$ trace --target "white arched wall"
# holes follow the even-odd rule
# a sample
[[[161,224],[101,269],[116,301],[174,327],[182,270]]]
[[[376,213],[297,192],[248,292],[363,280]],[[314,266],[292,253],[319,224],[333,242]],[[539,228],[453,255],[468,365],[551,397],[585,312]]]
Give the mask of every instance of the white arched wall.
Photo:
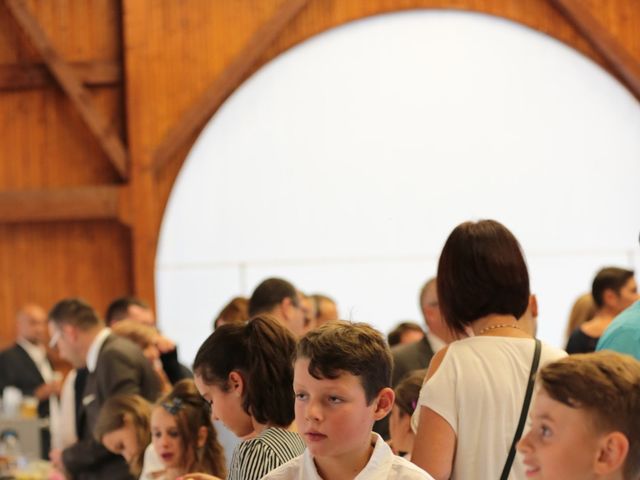
[[[306,293],[323,292],[337,298],[342,317],[371,323],[386,333],[400,319],[420,320],[416,297],[423,282],[435,273],[440,248],[453,226],[467,219],[494,218],[506,224],[520,239],[528,259],[533,291],[538,293],[540,337],[562,346],[562,333],[572,300],[588,289],[595,270],[606,264],[637,267],[640,257],[637,240],[640,211],[640,106],[627,90],[598,65],[553,38],[497,17],[456,11],[420,10],[377,16],[335,28],[297,46],[263,67],[233,94],[210,121],[183,165],[166,210],[159,242],[156,276],[158,317],[163,330],[180,345],[182,361],[190,363],[198,346],[210,332],[213,317],[233,295],[249,295],[256,284],[268,276],[284,276]]]

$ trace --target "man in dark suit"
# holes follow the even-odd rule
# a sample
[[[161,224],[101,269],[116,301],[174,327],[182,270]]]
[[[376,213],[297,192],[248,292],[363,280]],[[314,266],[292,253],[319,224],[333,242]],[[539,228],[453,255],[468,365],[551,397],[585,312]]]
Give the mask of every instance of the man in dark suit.
[[[428,280],[421,289],[419,297],[419,304],[427,327],[427,331],[423,339],[413,343],[399,345],[391,349],[393,360],[392,384],[394,388],[404,376],[414,370],[418,370],[427,368],[434,354],[449,343],[455,339],[444,323],[442,319],[439,307],[437,292],[436,277]],[[389,439],[388,422],[388,416],[375,423],[374,430],[386,439]]]
[[[128,320],[155,328],[157,330],[156,320],[153,310],[144,301],[135,297],[130,296],[119,298],[113,301],[108,307],[106,312],[105,319],[108,327],[112,327],[116,323],[121,321]],[[171,340],[163,335],[158,330],[155,344],[160,352],[160,359],[164,372],[172,385],[183,379],[188,378],[193,378],[192,372],[185,366],[179,363],[177,348],[176,344]]]
[[[52,449],[51,458],[55,466],[67,472],[72,478],[80,480],[107,479],[131,479],[127,464],[121,456],[113,455],[93,438],[93,430],[101,407],[108,397],[118,394],[138,394],[150,401],[155,401],[159,394],[159,383],[150,363],[146,360],[140,348],[128,340],[111,334],[92,307],[78,299],[67,299],[56,304],[49,314],[49,326],[52,338],[50,343],[56,345],[62,357],[69,361],[76,368],[87,367],[88,373],[78,420],[78,442],[62,451]]]
[[[17,336],[16,343],[11,347],[0,353],[0,390],[7,386],[14,386],[22,391],[23,395],[36,397],[39,401],[38,412],[40,417],[48,417],[50,409],[49,404],[49,398],[60,393],[60,381],[54,374],[53,368],[47,356],[45,344],[47,324],[46,312],[40,307],[36,305],[26,305],[17,313]]]
[[[44,419],[57,412],[52,411],[58,409],[57,396],[60,392],[61,382],[58,374],[54,371],[47,354],[45,344],[47,324],[47,316],[45,311],[39,306],[31,304],[23,307],[17,314],[17,336],[16,343],[11,347],[0,353],[0,392],[7,386],[13,386],[19,389],[23,395],[35,397],[38,401],[38,416]],[[41,440],[43,458],[47,457],[50,446],[50,435],[48,429],[43,429]]]

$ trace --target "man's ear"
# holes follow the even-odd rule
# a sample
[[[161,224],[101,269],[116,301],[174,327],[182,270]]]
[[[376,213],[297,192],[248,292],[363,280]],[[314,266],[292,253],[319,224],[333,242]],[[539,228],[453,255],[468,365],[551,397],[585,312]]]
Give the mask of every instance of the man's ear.
[[[65,334],[65,338],[75,341],[77,339],[78,335],[78,330],[75,326],[68,323],[63,323],[60,328],[61,332]]]
[[[244,390],[244,380],[241,374],[237,371],[233,371],[229,373],[228,384],[230,391],[237,395],[237,396],[242,397]]]
[[[598,453],[594,468],[595,473],[602,475],[606,475],[618,471],[622,471],[629,449],[629,441],[623,433],[615,431],[604,435],[599,442]]]
[[[391,410],[394,404],[395,398],[395,394],[393,390],[389,387],[385,387],[379,392],[377,396],[374,400],[375,407],[374,412],[374,417],[376,421],[381,419],[387,416]]]
[[[207,440],[208,434],[207,427],[203,426],[200,426],[198,430],[197,443],[197,447],[200,448],[204,446]]]
[[[608,306],[614,306],[618,303],[619,296],[613,289],[609,288],[608,288],[604,290],[602,295],[603,305]]]

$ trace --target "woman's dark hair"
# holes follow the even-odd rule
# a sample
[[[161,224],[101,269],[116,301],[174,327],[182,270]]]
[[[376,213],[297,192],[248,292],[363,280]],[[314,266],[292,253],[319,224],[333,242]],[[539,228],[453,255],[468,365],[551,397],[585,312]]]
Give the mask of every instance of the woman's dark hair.
[[[210,473],[218,477],[226,477],[226,464],[223,449],[217,438],[217,433],[211,422],[208,404],[200,395],[193,381],[188,379],[177,382],[171,392],[158,401],[156,408],[162,408],[175,417],[177,428],[185,450],[185,463],[184,468],[187,473],[197,471]],[[206,428],[207,434],[204,446],[200,449],[197,444],[201,427]]]
[[[465,222],[456,227],[449,236],[443,248],[438,265],[437,286],[440,307],[445,322],[453,332],[464,332],[465,327],[477,319],[490,314],[501,314],[512,315],[519,319],[527,309],[530,293],[527,267],[519,243],[511,232],[499,222],[492,220],[483,220],[476,222]]]
[[[293,365],[296,343],[292,334],[271,315],[258,315],[245,324],[232,324],[222,325],[211,334],[200,347],[196,355],[193,367],[195,374],[201,377],[205,384],[216,385],[225,391],[229,390],[228,379],[231,372],[238,372],[244,380],[244,390],[243,407],[245,412],[250,415],[259,423],[285,427],[289,426],[294,418]]]

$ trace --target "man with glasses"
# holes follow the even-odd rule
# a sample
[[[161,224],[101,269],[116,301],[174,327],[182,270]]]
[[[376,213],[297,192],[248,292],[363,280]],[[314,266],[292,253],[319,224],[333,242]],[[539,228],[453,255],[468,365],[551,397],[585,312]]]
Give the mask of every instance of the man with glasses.
[[[107,398],[117,394],[138,394],[150,401],[155,401],[160,392],[158,379],[139,347],[128,340],[112,334],[90,305],[79,299],[66,299],[57,303],[49,313],[49,326],[52,346],[56,346],[61,356],[77,368],[86,368],[88,372],[77,420],[78,442],[63,450],[52,450],[50,456],[54,466],[66,472],[73,478],[80,480],[98,479],[131,478],[127,465],[122,457],[111,454],[93,438],[93,431],[100,408]]]

